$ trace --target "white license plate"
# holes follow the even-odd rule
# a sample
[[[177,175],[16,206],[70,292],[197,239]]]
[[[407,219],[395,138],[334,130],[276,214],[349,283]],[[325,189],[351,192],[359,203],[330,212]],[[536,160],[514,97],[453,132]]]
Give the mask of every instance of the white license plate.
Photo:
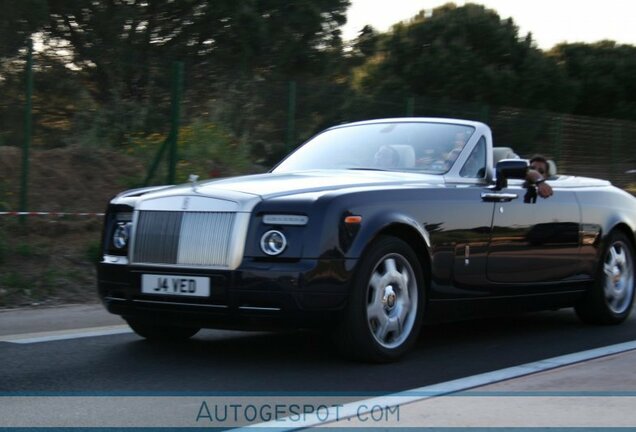
[[[142,293],[147,294],[165,295],[186,296],[207,297],[210,293],[210,282],[208,277],[198,277],[175,275],[162,275],[144,274],[142,277]]]

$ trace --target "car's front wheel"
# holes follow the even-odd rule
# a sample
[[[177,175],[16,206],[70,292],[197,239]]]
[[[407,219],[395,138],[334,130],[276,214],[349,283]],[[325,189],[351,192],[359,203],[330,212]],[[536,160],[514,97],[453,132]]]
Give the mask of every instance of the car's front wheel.
[[[577,314],[583,322],[594,324],[618,324],[624,321],[629,316],[634,299],[635,284],[634,271],[634,252],[632,244],[625,234],[615,230],[608,237],[599,266],[596,283],[585,297],[575,308]]]
[[[152,341],[175,341],[188,339],[196,334],[200,330],[199,328],[185,327],[180,327],[160,325],[130,318],[125,318],[128,324],[136,334]]]
[[[410,246],[398,238],[386,236],[381,236],[373,243],[362,258],[346,312],[339,329],[338,339],[341,349],[350,357],[373,362],[386,362],[396,360],[407,352],[416,341],[421,325],[424,301],[423,278],[420,262]]]

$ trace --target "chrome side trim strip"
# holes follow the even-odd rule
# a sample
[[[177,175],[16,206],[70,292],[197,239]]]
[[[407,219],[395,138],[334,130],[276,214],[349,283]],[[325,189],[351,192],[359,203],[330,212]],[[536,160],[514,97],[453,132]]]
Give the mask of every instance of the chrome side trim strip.
[[[241,310],[260,311],[273,311],[273,312],[282,310],[281,308],[269,307],[259,307],[245,306],[241,306],[237,309]]]
[[[127,299],[119,297],[104,296],[104,301],[113,302],[126,302],[127,300]]]
[[[125,256],[108,255],[104,255],[104,262],[109,264],[124,265],[128,265],[129,261],[127,257]]]
[[[142,304],[155,304],[173,306],[184,306],[201,308],[222,309],[228,309],[227,305],[202,304],[190,303],[177,302],[163,301],[140,300],[135,299],[131,302]]]

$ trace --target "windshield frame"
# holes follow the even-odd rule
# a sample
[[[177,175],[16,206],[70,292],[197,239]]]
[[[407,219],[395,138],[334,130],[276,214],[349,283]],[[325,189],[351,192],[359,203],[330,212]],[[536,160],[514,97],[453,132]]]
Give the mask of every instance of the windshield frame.
[[[483,129],[489,129],[483,123],[465,120],[432,118],[389,118],[344,124],[332,127],[316,134],[299,146],[271,169],[270,173],[286,173],[313,170],[340,170],[344,169],[355,170],[383,171],[444,176],[456,170],[456,166],[465,160],[465,153],[470,150],[477,141],[476,135],[482,136]],[[402,126],[413,125],[431,125],[448,126],[448,128],[430,132],[449,136],[454,131],[464,131],[465,137],[463,145],[455,155],[455,159],[442,169],[438,167],[431,169],[424,166],[417,166],[409,167],[401,166],[397,167],[373,166],[368,163],[368,153],[366,163],[352,164],[348,166],[321,166],[306,168],[286,168],[286,163],[301,151],[327,134],[331,134],[335,131],[363,127],[376,127],[376,131],[370,131],[378,135],[383,130],[377,130],[377,125],[384,129],[388,126],[395,128]],[[429,145],[420,143],[415,149],[429,151]],[[384,146],[389,144],[377,143],[371,144],[363,144],[371,149],[375,146]],[[444,140],[444,146],[448,149],[452,145],[449,140]],[[425,135],[420,139],[419,134],[417,137],[420,142],[429,137]],[[389,147],[407,147],[404,145],[392,145]],[[384,138],[377,136],[373,138],[377,141]],[[401,134],[410,132],[402,128]],[[395,138],[388,135],[386,141],[390,142],[390,138]],[[418,129],[414,129],[409,133],[413,134]],[[415,156],[420,156],[416,151]],[[417,159],[418,164],[422,161]],[[439,141],[440,137],[435,137]],[[431,143],[430,148],[434,148]]]

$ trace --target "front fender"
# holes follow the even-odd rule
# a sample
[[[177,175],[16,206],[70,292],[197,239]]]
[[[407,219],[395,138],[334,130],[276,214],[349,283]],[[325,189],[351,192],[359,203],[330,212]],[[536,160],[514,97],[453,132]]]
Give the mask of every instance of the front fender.
[[[410,237],[403,239],[410,242],[415,241],[423,243],[426,249],[429,254],[431,245],[430,236],[426,229],[411,217],[405,214],[394,211],[393,212],[379,213],[373,215],[368,218],[364,218],[359,232],[353,241],[350,248],[346,252],[346,258],[359,258],[363,253],[366,247],[376,238],[383,233],[392,232],[398,233]],[[409,236],[417,236],[414,238]]]

